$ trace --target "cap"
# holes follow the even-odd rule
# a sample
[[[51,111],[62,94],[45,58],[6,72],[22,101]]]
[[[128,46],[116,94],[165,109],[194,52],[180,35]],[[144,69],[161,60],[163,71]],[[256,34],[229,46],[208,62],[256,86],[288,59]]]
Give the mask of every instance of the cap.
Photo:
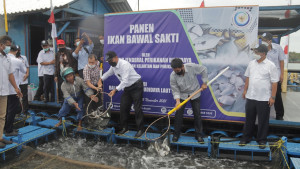
[[[106,61],[108,61],[115,57],[116,56],[118,55],[113,51],[108,51],[106,54]]]
[[[47,41],[45,40],[44,39],[41,43],[42,47],[43,46],[49,45]]]
[[[267,32],[266,32],[262,34],[262,38],[269,40],[272,40],[273,39],[273,35],[271,33]]]
[[[251,50],[255,50],[256,52],[263,53],[268,53],[268,47],[266,45],[262,44],[260,45],[259,46],[255,48],[251,48]]]
[[[15,45],[11,45],[10,51],[18,51],[17,46]]]
[[[57,41],[57,45],[65,45],[65,41],[62,39],[58,39]]]
[[[17,50],[21,50],[20,46],[18,45],[16,45]]]

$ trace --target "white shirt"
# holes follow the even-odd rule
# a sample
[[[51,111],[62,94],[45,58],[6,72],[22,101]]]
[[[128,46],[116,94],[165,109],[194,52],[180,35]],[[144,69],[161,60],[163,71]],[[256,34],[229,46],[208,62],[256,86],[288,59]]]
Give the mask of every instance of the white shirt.
[[[12,65],[13,73],[13,74],[15,78],[16,85],[18,86],[20,85],[20,81],[19,76],[20,76],[20,72],[25,73],[26,73],[26,68],[22,61],[20,59],[16,58],[16,56],[10,53],[6,56],[9,57],[10,57]],[[14,87],[9,83],[9,95],[12,95],[17,94],[15,91]]]
[[[13,73],[13,70],[11,61],[10,57],[4,56],[0,51],[0,96],[5,96],[9,95],[9,84],[10,86],[9,78],[9,74]]]
[[[45,51],[40,52],[38,57],[37,60],[37,61],[39,64],[43,62],[50,62],[54,60],[55,59],[54,52],[50,50],[48,51],[50,52],[43,52]],[[39,65],[41,66],[40,70],[41,69],[43,75],[41,76],[46,75],[54,75],[55,69],[55,68],[54,64],[50,64],[52,65]]]
[[[122,90],[126,87],[128,87],[130,86],[140,79],[141,77],[135,70],[129,62],[119,58],[117,65],[114,67],[111,66],[109,70],[105,73],[103,75],[101,78],[103,81],[107,79],[110,76],[114,74],[115,74],[121,83],[115,88],[119,91]]]
[[[277,69],[278,75],[279,78],[281,73],[280,65],[280,61],[284,61],[285,57],[285,56],[284,52],[282,48],[279,44],[273,43],[272,44],[272,48],[269,52],[268,50],[267,57],[267,59],[274,63]]]
[[[26,72],[24,73],[20,72],[19,76],[20,82],[21,85],[26,84],[28,84],[28,77],[24,82],[23,79],[26,74]],[[29,67],[28,61],[26,56],[21,55],[18,59],[20,59],[22,61],[23,65],[25,65],[26,68],[30,68]]]
[[[265,59],[260,63],[259,63],[255,60],[250,61],[250,62],[246,70],[245,75],[247,77],[249,77],[249,82],[248,89],[246,94],[246,98],[249,99],[259,101],[269,101],[270,97],[271,97],[272,83],[276,83],[279,81],[278,74],[276,68],[276,66],[270,60],[266,59]]]
[[[38,63],[38,77],[42,77],[43,75],[43,69],[44,67],[39,63],[41,63],[40,59],[41,61],[41,56],[40,58],[41,53],[42,53],[45,51],[41,50],[38,55],[36,62]]]

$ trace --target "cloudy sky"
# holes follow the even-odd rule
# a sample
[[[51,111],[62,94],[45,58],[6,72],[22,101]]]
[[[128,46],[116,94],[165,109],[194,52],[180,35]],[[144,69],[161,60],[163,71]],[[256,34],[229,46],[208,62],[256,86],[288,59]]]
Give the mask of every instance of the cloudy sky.
[[[205,0],[205,6],[207,7],[220,6],[227,6],[246,5],[250,5],[271,6],[279,6],[286,5],[289,3],[292,5],[300,5],[300,0]],[[199,7],[202,1],[203,0],[139,0],[139,9],[142,10],[168,9],[175,8],[197,7]],[[300,40],[300,31],[299,31],[290,35],[290,45],[289,51],[295,51],[299,53],[300,53],[300,43],[299,38]],[[133,11],[137,11],[138,9],[138,0],[127,0],[129,3]]]

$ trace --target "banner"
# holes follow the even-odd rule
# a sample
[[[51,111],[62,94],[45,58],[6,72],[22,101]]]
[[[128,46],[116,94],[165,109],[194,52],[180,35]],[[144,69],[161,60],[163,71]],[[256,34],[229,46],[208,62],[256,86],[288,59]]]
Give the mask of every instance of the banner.
[[[181,58],[184,63],[192,63],[203,64],[208,70],[209,80],[213,78],[219,71],[230,65],[230,70],[214,82],[208,89],[201,93],[201,113],[203,119],[225,120],[236,121],[243,121],[245,116],[245,100],[241,97],[244,87],[245,80],[244,73],[249,62],[252,58],[250,48],[254,47],[257,43],[258,15],[258,6],[252,6],[250,7],[197,8],[189,9],[167,10],[111,14],[105,15],[105,42],[104,53],[111,51],[115,51],[119,58],[129,61],[141,77],[144,82],[143,111],[146,114],[153,114],[164,115],[176,105],[170,87],[170,75],[172,71],[170,64],[173,58]],[[113,89],[120,83],[116,77],[112,76],[104,82],[104,91],[108,92]],[[123,92],[118,92],[113,98],[113,106],[112,110],[118,111],[120,108],[120,97]],[[186,117],[193,117],[193,112],[190,103],[187,103],[184,115]],[[104,71],[109,70],[109,63],[104,63]],[[198,78],[201,86],[202,83],[200,74]],[[109,100],[104,102],[108,104]]]

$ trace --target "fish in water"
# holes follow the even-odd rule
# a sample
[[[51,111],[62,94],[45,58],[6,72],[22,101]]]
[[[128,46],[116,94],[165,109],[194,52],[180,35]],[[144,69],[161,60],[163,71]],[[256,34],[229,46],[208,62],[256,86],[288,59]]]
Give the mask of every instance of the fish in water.
[[[195,49],[198,51],[210,49],[215,48],[218,44],[221,39],[223,39],[223,37],[218,37],[214,35],[206,34],[202,36],[195,39],[194,40],[193,42],[195,46]]]
[[[163,141],[159,140],[152,142],[151,141],[149,148],[148,146],[148,151],[152,152],[156,152],[159,155],[163,157],[169,154],[170,150],[170,146],[169,143],[168,138],[165,138]]]
[[[222,96],[218,98],[218,102],[224,105],[232,105],[235,101],[235,99],[231,96]]]

